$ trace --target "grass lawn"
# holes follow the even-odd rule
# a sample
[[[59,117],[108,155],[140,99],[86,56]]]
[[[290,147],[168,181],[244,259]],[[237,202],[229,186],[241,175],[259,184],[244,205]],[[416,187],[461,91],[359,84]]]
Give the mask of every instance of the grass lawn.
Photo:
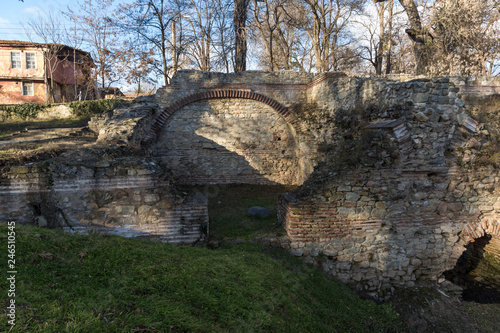
[[[19,332],[399,332],[404,330],[400,319],[389,304],[380,305],[361,299],[344,285],[324,276],[319,270],[292,257],[282,250],[266,248],[260,244],[245,241],[234,244],[225,241],[217,250],[187,246],[176,246],[148,241],[93,234],[86,236],[65,234],[60,231],[24,226],[16,226],[16,325],[12,328],[8,324],[5,310],[1,311],[0,331]],[[247,239],[277,229],[275,218],[257,221],[246,216],[247,207],[259,203],[264,206],[276,205],[269,200],[283,190],[259,187],[227,187],[210,197],[212,232],[220,239]],[[2,309],[6,309],[8,302],[6,273],[7,249],[0,252],[0,262],[4,263],[0,283]],[[0,245],[7,242],[7,228],[3,223],[0,227]],[[261,193],[261,199],[255,199],[255,193]],[[236,193],[240,193],[240,200],[235,199]]]
[[[341,284],[327,278],[314,268],[299,261],[278,250],[264,250],[260,244],[244,243],[223,246],[215,251],[187,246],[178,247],[147,241],[97,235],[83,236],[65,234],[60,231],[17,226],[16,265],[18,272],[16,279],[16,324],[10,332],[126,332],[141,331],[180,332],[376,332],[397,331],[400,324],[397,316],[391,307],[362,300]],[[4,310],[8,306],[6,277],[0,281],[0,290],[4,290],[1,305]],[[1,243],[6,243],[7,228],[1,226]],[[0,318],[4,329],[8,329],[5,311]],[[1,262],[7,263],[6,251],[2,251]]]

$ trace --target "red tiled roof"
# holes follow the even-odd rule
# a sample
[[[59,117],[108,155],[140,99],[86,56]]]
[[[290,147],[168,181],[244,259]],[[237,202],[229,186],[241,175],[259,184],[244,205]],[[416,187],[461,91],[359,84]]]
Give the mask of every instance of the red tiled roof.
[[[41,45],[43,44],[37,43],[24,41],[12,40],[0,40],[0,45],[7,45],[16,46],[14,45],[21,46],[30,46]]]
[[[53,45],[58,46],[64,47],[62,48],[74,49],[78,52],[88,55],[89,53],[85,51],[62,44],[56,43],[40,43],[24,41],[12,40],[0,40],[0,46],[34,46],[32,47],[48,45],[47,46]]]

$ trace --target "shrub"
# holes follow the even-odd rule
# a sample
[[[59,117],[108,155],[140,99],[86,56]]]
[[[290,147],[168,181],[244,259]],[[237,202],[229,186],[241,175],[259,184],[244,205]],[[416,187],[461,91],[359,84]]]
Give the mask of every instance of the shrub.
[[[72,102],[68,105],[72,110],[73,114],[78,117],[85,117],[101,113],[112,109],[117,104],[124,101],[120,99],[102,99],[100,100],[96,100],[82,101]]]
[[[36,118],[37,114],[41,111],[50,106],[49,104],[24,103],[26,104],[21,104],[1,107],[1,110],[5,111],[7,119],[11,117],[16,116],[24,120],[28,118]]]

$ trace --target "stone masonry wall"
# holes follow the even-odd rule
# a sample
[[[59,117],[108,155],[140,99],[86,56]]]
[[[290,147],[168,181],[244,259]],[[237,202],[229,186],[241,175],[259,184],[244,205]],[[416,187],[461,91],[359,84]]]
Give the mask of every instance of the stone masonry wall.
[[[185,148],[182,152],[173,152],[178,148],[169,146],[168,139],[160,138],[166,134],[165,127],[178,128],[183,126],[177,113],[193,113],[192,105],[188,104],[178,109],[176,105],[195,95],[217,91],[212,98],[207,99],[205,113],[213,109],[213,114],[238,114],[240,106],[244,107],[242,113],[252,114],[253,119],[248,119],[245,123],[253,123],[253,127],[261,127],[260,133],[264,133],[267,126],[262,126],[267,116],[259,112],[270,109],[263,102],[241,99],[216,97],[224,91],[236,91],[260,94],[288,108],[284,113],[275,111],[288,126],[295,142],[297,163],[286,163],[288,170],[280,169],[288,174],[298,174],[298,180],[291,184],[301,184],[311,173],[316,165],[326,159],[320,147],[331,145],[342,140],[342,121],[345,127],[351,127],[354,123],[369,123],[389,119],[402,121],[400,128],[390,128],[386,126],[386,130],[396,130],[400,135],[397,139],[401,145],[407,144],[408,123],[404,120],[413,121],[415,117],[429,121],[437,127],[440,120],[447,121],[451,114],[458,119],[459,125],[470,120],[464,108],[464,100],[458,96],[460,90],[470,86],[471,79],[461,81],[456,78],[428,79],[422,78],[409,81],[394,80],[390,78],[349,78],[337,73],[330,73],[318,75],[290,72],[269,73],[263,72],[252,72],[228,74],[193,71],[180,71],[170,84],[159,91],[156,97],[159,110],[148,123],[159,131],[150,151],[157,157],[163,152],[169,151],[168,155],[180,155],[187,157]],[[199,159],[200,154],[197,148],[187,160],[198,160],[198,170],[205,169],[209,174],[217,164],[216,159],[205,158]],[[255,131],[247,131],[236,136],[255,148],[261,146],[263,135],[256,135]],[[268,179],[285,184],[290,179],[287,175],[281,180],[275,171],[273,177],[268,177],[269,169],[257,166],[254,172]],[[242,177],[230,177],[225,180],[232,182],[253,182],[260,177],[249,180],[246,172],[236,172]],[[451,126],[448,132],[436,130],[435,135],[447,136],[452,135],[455,127]],[[441,151],[432,152],[427,158],[442,156],[446,145],[440,145]],[[411,109],[410,119],[405,119],[400,115]],[[239,165],[239,161],[231,161],[226,155],[225,159],[232,165]],[[422,159],[409,156],[409,162]],[[385,113],[376,112],[372,114],[371,110],[384,110]],[[249,158],[246,162],[251,165],[255,159]],[[185,164],[174,163],[185,170]],[[249,149],[242,157],[249,156]],[[162,141],[161,148],[156,143]],[[267,145],[272,145],[273,141],[268,141]],[[436,137],[440,143],[444,140]],[[226,148],[223,143],[219,148]],[[267,156],[274,156],[271,151]],[[228,140],[229,147],[233,143]],[[291,151],[284,154],[290,156]],[[199,177],[199,181],[207,181]],[[165,112],[162,106],[167,106]]]
[[[421,279],[440,279],[443,272],[452,268],[468,243],[486,234],[496,239],[500,236],[498,217],[500,212],[498,158],[498,140],[495,123],[481,123],[469,107],[465,94],[472,89],[455,78],[419,79],[402,82],[381,78],[331,78],[312,87],[308,94],[308,102],[319,106],[312,116],[304,117],[304,127],[309,129],[324,153],[319,165],[297,192],[283,196],[279,206],[279,216],[291,241],[291,250],[293,254],[321,264],[324,270],[346,282],[353,283],[360,289],[381,297],[390,293],[393,285],[411,285]],[[496,91],[495,87],[476,88],[475,92]]]
[[[244,160],[240,158],[231,159],[226,155],[224,159],[227,165],[237,166],[221,181],[237,183],[268,183],[268,181],[287,184],[301,184],[312,171],[317,161],[317,146],[314,138],[302,124],[301,115],[287,109],[307,102],[308,89],[332,77],[344,77],[343,73],[330,73],[318,75],[293,72],[251,72],[227,74],[192,71],[180,71],[169,85],[158,91],[155,102],[162,106],[155,116],[156,120],[152,122],[154,143],[150,147],[151,153],[156,156],[163,154],[181,156],[185,159],[198,161],[198,170],[203,174],[211,175],[215,165],[219,165],[218,154],[200,153],[200,149],[192,149],[192,156],[188,156],[186,149],[168,144],[169,138],[161,138],[169,131],[165,127],[176,129],[192,125],[181,123],[179,113],[191,114],[189,121],[193,121],[203,127],[213,126],[212,121],[203,123],[203,113],[210,113],[219,117],[239,119],[245,129],[237,134],[237,127],[232,125],[221,129],[224,133],[223,144],[218,146],[221,150],[225,149],[234,152],[233,145],[250,148],[237,148]],[[217,182],[217,176],[213,173],[213,179],[187,173],[199,182]],[[203,112],[193,114],[194,109],[200,109],[200,103],[206,106]],[[250,165],[254,170],[243,171],[242,164]],[[190,104],[191,98],[196,102],[196,106]],[[184,168],[186,164],[173,163]],[[206,102],[198,101],[201,95]],[[285,142],[280,142],[282,137],[286,137]],[[234,95],[246,96],[238,98]],[[194,137],[195,142],[200,140]]]
[[[218,89],[251,91],[261,93],[287,106],[298,102],[302,102],[306,100],[306,89],[311,82],[315,78],[315,74],[301,73],[290,71],[271,72],[249,71],[242,73],[233,73],[229,74],[205,72],[189,70],[180,70],[172,80],[172,83],[162,88],[156,95],[156,102],[165,105],[169,105],[175,101],[188,96],[194,93]]]
[[[500,149],[498,145],[500,133],[496,117],[480,117],[483,101],[498,93],[499,82],[477,78],[396,78],[392,77],[362,78],[346,77],[337,73],[317,75],[287,72],[279,73],[251,72],[232,74],[180,71],[171,84],[160,90],[154,100],[126,109],[118,109],[92,122],[100,141],[142,147],[148,154],[164,161],[179,181],[186,183],[268,183],[303,184],[297,192],[284,196],[280,202],[279,216],[291,241],[291,253],[320,264],[328,272],[344,281],[353,283],[360,289],[382,297],[389,293],[394,285],[411,285],[421,279],[440,279],[444,271],[451,269],[467,244],[485,234],[492,235],[495,245],[498,235]]]
[[[329,184],[325,201],[299,200],[291,194],[283,196],[279,204],[279,217],[284,223],[291,242],[292,253],[312,261],[320,260],[324,270],[344,281],[356,284],[359,289],[381,295],[388,292],[393,285],[412,285],[419,279],[437,279],[444,271],[452,269],[468,243],[486,234],[496,237],[500,237],[500,224],[498,220],[500,209],[500,200],[498,196],[500,177],[495,177],[488,171],[467,174],[454,172],[432,173],[400,173],[393,170],[375,172],[348,172],[335,184]]]
[[[205,239],[208,234],[208,218],[206,197],[200,196],[179,196],[173,190],[173,184],[162,179],[162,173],[155,162],[126,158],[109,161],[101,161],[91,165],[69,165],[65,163],[54,163],[46,162],[30,166],[12,167],[8,177],[0,180],[0,199],[2,203],[0,218],[5,221],[13,220],[25,224],[37,224],[44,227],[61,227],[70,232],[86,232],[90,230],[130,237],[142,237],[158,239],[162,241],[176,244],[191,243]]]
[[[191,120],[205,127],[200,121],[209,110],[213,114],[238,115],[260,131],[247,131],[231,142],[227,133],[227,138],[222,140],[230,144],[246,143],[250,147],[261,147],[263,137],[271,137],[271,132],[266,133],[267,115],[259,115],[261,110],[270,113],[269,105],[260,100],[220,97],[224,92],[255,94],[255,99],[266,98],[279,103],[285,110],[274,110],[279,117],[274,116],[269,120],[286,123],[295,142],[296,163],[284,163],[290,167],[286,172],[293,175],[297,174],[299,185],[309,176],[316,165],[326,158],[321,148],[342,141],[345,131],[341,127],[349,128],[362,122],[366,125],[380,120],[400,120],[398,128],[385,126],[385,130],[399,134],[396,139],[402,145],[408,145],[407,135],[411,121],[416,117],[436,127],[433,140],[437,138],[436,147],[440,146],[441,151],[434,151],[428,156],[443,156],[444,138],[448,135],[453,135],[457,127],[455,123],[445,130],[438,129],[440,120],[447,122],[449,117],[454,117],[460,127],[466,121],[473,127],[478,126],[463,107],[467,100],[458,97],[462,92],[475,95],[500,91],[500,84],[496,80],[476,78],[453,78],[431,79],[409,76],[391,76],[376,78],[349,78],[339,72],[316,75],[292,72],[250,72],[229,74],[182,70],[173,79],[171,84],[159,90],[154,100],[143,99],[130,106],[121,107],[91,120],[90,127],[99,134],[99,141],[129,145],[148,150],[155,156],[168,151],[168,156],[179,155],[188,160],[197,160],[199,172],[205,168],[209,174],[218,160],[207,158],[199,159],[200,149],[193,149],[193,156],[186,156],[188,150],[182,149],[178,152],[161,136],[168,132],[164,130],[165,126],[180,128],[184,126],[179,120],[190,118],[177,115],[186,112],[192,115]],[[258,167],[253,171],[261,177],[252,177],[259,182],[268,175],[269,168],[262,169]],[[238,173],[242,178],[232,177],[234,182],[253,182],[246,172]],[[190,98],[202,94],[214,95],[204,100],[192,99],[198,106],[193,107]],[[273,181],[283,182],[296,177],[285,176],[281,181],[274,170]],[[193,110],[201,107],[201,102],[206,108],[194,119]],[[155,127],[157,132],[153,144],[146,142]],[[239,165],[239,158],[232,160],[225,156],[230,164]],[[409,161],[421,161],[420,157],[409,156]],[[255,158],[249,158],[245,163],[252,165]],[[421,142],[418,132],[412,140]],[[175,162],[180,168],[185,169],[185,164]],[[242,113],[251,114],[253,118],[249,119]],[[243,112],[239,114],[238,106],[243,106]],[[268,140],[267,145],[271,146],[276,143]],[[294,154],[290,151],[286,151],[286,157]],[[425,153],[417,149],[414,154]],[[402,116],[408,109],[413,111]],[[269,150],[269,156],[273,156],[273,152]],[[206,127],[212,126],[209,120]],[[249,155],[250,149],[243,154]],[[220,144],[220,149],[227,148]],[[162,141],[161,146],[155,143]]]
[[[259,184],[298,184],[303,182],[298,173],[298,150],[292,130],[282,117],[270,107],[255,101],[240,99],[224,99],[200,101],[186,106],[179,112],[175,113],[163,128],[158,140],[150,149],[153,156],[158,156],[169,166],[179,182],[186,184],[248,183]]]

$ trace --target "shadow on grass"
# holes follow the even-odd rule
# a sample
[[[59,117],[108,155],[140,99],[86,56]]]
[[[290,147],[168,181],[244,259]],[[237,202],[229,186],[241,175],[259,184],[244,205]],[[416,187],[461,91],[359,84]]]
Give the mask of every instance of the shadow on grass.
[[[263,252],[260,244],[241,243],[224,245],[217,251],[109,236],[93,234],[87,236],[69,235],[58,231],[29,227],[16,226],[16,245],[20,274],[15,278],[19,292],[16,296],[16,325],[11,332],[138,332],[143,331],[162,332],[401,332],[400,320],[389,305],[378,306],[372,302],[361,300],[352,292],[339,283],[328,279],[315,268],[289,256],[275,254],[271,256]],[[7,227],[0,225],[0,240],[6,241]],[[0,283],[1,290],[6,290],[8,281],[4,278]],[[5,295],[0,301],[4,309],[8,301]],[[0,259],[6,261],[7,251],[2,251]],[[0,316],[2,324],[6,318],[5,311]]]
[[[220,240],[243,239],[247,240],[260,236],[279,236],[284,235],[284,230],[277,220],[277,202],[281,194],[294,189],[294,186],[274,185],[217,185],[216,190],[212,189],[208,195],[209,199],[210,238]],[[269,218],[261,219],[249,216],[248,211],[251,206],[260,206],[268,209],[272,213]],[[205,191],[202,187],[197,189],[201,191]]]
[[[25,121],[10,121],[0,122],[0,138],[4,138],[10,135],[28,130],[39,129],[65,128],[69,128],[82,127],[87,126],[90,117],[84,117],[80,118],[73,118],[59,119],[39,121],[35,120]]]

